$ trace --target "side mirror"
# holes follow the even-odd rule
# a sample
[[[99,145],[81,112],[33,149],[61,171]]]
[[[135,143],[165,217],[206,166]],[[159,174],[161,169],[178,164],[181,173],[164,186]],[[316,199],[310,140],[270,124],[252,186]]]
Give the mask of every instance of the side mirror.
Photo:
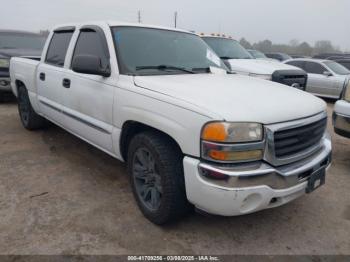
[[[73,60],[72,65],[72,69],[74,72],[93,75],[99,75],[104,77],[108,77],[111,75],[111,71],[109,67],[105,68],[102,68],[101,61],[99,57],[91,55],[77,55]]]
[[[333,74],[328,71],[324,71],[323,74],[324,75],[328,77],[333,76],[331,75]]]

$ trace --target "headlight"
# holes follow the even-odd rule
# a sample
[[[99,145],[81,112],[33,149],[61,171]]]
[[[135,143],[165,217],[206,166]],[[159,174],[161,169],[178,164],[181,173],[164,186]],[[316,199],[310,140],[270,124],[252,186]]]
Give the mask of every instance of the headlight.
[[[255,77],[266,80],[272,80],[272,76],[271,75],[259,74],[249,73],[249,76],[254,77]]]
[[[207,160],[223,162],[243,162],[260,160],[263,156],[263,125],[256,123],[238,123],[216,122],[212,122],[204,126],[201,136],[202,140],[202,157]]]
[[[0,62],[0,67],[3,68],[9,68],[9,59],[2,59],[1,57]]]
[[[343,98],[348,102],[350,102],[350,80],[348,80],[348,82],[346,86],[345,85],[345,90]]]

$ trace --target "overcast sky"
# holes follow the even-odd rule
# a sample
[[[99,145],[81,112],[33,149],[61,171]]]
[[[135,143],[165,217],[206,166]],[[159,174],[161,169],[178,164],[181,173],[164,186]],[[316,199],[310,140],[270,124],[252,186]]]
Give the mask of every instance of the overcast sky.
[[[318,40],[331,40],[335,46],[339,46],[344,50],[350,51],[350,0],[218,0],[212,1],[200,0],[67,0],[1,0],[0,29],[21,29],[34,31],[49,28],[56,24],[88,20],[114,20],[132,22],[137,22],[137,11],[141,10],[142,23],[169,26],[173,26],[174,11],[178,11],[178,27],[205,33],[219,32],[231,35],[237,39],[243,37],[252,42],[269,39],[276,43],[287,43],[291,40],[307,41],[311,44]]]

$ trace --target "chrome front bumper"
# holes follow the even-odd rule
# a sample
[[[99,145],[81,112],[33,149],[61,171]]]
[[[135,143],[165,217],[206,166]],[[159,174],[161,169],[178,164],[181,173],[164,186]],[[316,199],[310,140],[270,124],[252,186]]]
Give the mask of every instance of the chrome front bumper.
[[[202,162],[197,159],[185,157],[184,164],[186,191],[188,200],[198,208],[209,213],[226,216],[232,216],[250,213],[264,209],[279,206],[289,202],[305,194],[309,178],[317,170],[321,168],[329,168],[331,161],[331,141],[329,136],[326,134],[322,140],[322,145],[317,152],[308,157],[293,163],[275,167],[263,161],[251,164],[244,164],[228,166],[218,166]],[[211,171],[227,176],[227,179],[216,179],[206,176],[206,173]]]

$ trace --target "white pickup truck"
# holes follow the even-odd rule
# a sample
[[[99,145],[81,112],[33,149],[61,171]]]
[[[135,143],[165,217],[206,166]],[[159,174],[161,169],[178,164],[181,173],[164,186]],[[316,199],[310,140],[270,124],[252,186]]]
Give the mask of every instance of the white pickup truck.
[[[233,72],[276,82],[290,86],[301,90],[305,90],[307,82],[307,73],[303,70],[297,67],[291,65],[287,65],[277,61],[261,59],[256,59],[237,41],[231,38],[222,36],[202,36],[203,40],[209,45],[224,62],[231,72]]]
[[[126,162],[134,196],[143,214],[153,223],[162,224],[178,218],[194,206],[203,212],[225,216],[241,215],[282,205],[314,190],[324,184],[326,172],[331,160],[331,142],[326,132],[327,115],[325,102],[314,96],[284,85],[236,74],[226,74],[225,67],[208,45],[197,35],[184,31],[166,28],[110,22],[90,22],[92,23],[65,25],[55,28],[49,36],[40,61],[22,58],[12,58],[10,65],[11,82],[13,91],[18,98],[20,118],[25,128],[32,130],[44,127],[48,120],[122,161]]]

